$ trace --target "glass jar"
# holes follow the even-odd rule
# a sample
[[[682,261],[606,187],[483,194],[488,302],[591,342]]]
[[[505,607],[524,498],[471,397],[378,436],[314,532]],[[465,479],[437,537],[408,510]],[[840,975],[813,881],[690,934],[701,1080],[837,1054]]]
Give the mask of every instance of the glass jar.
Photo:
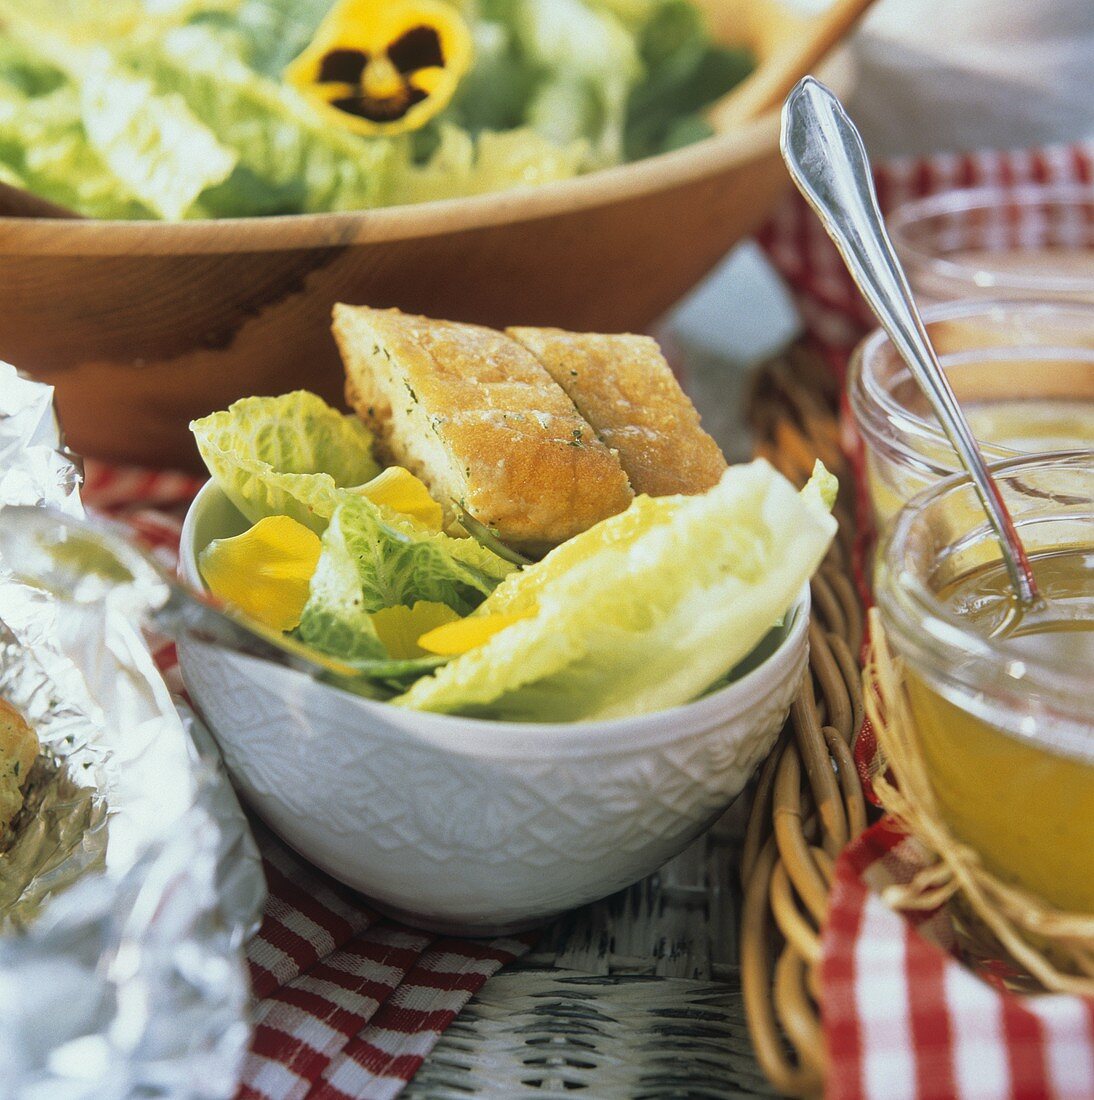
[[[989,460],[1064,448],[1094,446],[1094,305],[1077,302],[966,301],[937,305],[924,311],[924,321],[951,383]],[[906,501],[941,477],[960,470],[960,464],[911,373],[883,331],[877,330],[863,341],[852,356],[848,377],[849,405],[863,441],[866,482],[877,525],[882,528]]]
[[[897,517],[882,548],[875,583],[877,604],[891,647],[902,658],[915,733],[941,813],[956,836],[976,850],[990,869],[1065,910],[1094,914],[1094,711],[1089,700],[1094,673],[1094,450],[1025,457],[992,467],[1030,557],[1044,598],[1042,607],[1019,611],[1003,570],[998,545],[968,479],[962,476],[944,480],[910,503]]]
[[[890,234],[919,301],[923,304],[969,298],[1067,299],[1094,303],[1094,186],[1029,184],[1011,188],[993,187],[948,191],[898,206],[887,219]]]

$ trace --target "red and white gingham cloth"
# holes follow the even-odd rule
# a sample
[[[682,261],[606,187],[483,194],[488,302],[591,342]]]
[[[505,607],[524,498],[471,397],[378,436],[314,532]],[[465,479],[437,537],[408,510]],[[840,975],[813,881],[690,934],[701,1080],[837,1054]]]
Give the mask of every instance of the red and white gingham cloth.
[[[255,1006],[255,1030],[238,1094],[240,1100],[384,1100],[401,1092],[446,1027],[491,974],[528,950],[528,941],[516,937],[477,941],[441,937],[407,928],[370,910],[359,896],[306,863],[266,829],[254,823],[269,892],[261,928],[247,949]],[[182,514],[202,482],[182,474],[108,466],[88,461],[83,499],[90,508],[125,522],[172,569],[176,561]],[[173,644],[163,643],[154,654],[172,690],[182,692]]]
[[[882,902],[879,892],[892,883],[908,883],[929,860],[926,851],[884,818],[844,851],[837,862],[821,951],[822,1020],[829,1060],[826,1094],[834,1100],[868,1097],[880,1100],[928,1100],[1060,1097],[1069,1100],[1094,1097],[1094,1000],[1068,996],[1021,996],[1005,990],[995,974],[975,974],[955,959],[952,924],[946,911],[900,916]],[[792,285],[806,324],[838,372],[844,369],[849,351],[874,322],[822,227],[802,199],[794,195],[765,229],[761,240],[770,258]],[[1094,178],[1094,144],[1029,151],[996,152],[888,162],[875,172],[879,201],[884,212],[907,199],[957,187],[1028,183],[1091,183]],[[874,750],[866,730],[856,749],[861,771]],[[859,493],[861,529],[869,533],[860,477]],[[847,431],[852,457],[861,453],[851,431]],[[866,544],[860,546],[860,571]]]

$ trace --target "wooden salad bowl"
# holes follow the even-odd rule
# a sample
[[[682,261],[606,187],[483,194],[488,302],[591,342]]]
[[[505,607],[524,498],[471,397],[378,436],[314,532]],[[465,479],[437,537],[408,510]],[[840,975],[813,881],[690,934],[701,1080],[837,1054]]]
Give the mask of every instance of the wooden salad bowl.
[[[751,122],[726,124],[714,137],[682,150],[535,189],[354,213],[161,223],[0,217],[0,358],[54,386],[68,445],[83,455],[131,463],[195,467],[198,461],[187,423],[242,396],[307,388],[341,404],[341,367],[329,327],[333,302],[361,303],[495,325],[557,325],[576,330],[640,331],[687,291],[739,240],[761,225],[789,183],[778,152],[778,113],[770,109]],[[808,30],[809,22],[770,0],[704,0],[719,40],[751,45],[763,71]],[[837,55],[821,71],[839,94],[849,90],[850,62]]]

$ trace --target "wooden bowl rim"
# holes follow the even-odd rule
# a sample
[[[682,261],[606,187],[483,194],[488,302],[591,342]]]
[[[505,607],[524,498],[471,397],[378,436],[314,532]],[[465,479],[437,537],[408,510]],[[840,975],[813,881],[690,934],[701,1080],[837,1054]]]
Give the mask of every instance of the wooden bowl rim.
[[[180,222],[84,220],[0,217],[0,255],[169,255],[238,252],[271,252],[307,248],[325,248],[418,239],[507,224],[527,222],[599,207],[669,189],[707,178],[777,150],[780,112],[774,110],[741,127],[672,152],[536,187],[423,203],[333,213],[194,220]],[[849,52],[839,50],[821,67],[820,76],[840,94],[852,84],[854,68]]]

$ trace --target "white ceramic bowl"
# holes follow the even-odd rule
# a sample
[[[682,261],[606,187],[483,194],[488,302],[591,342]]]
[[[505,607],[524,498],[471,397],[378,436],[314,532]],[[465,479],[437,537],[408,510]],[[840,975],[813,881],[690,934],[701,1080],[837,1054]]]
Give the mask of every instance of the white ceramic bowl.
[[[179,642],[179,662],[190,694],[220,743],[229,771],[245,799],[279,835],[308,859],[408,923],[452,933],[490,934],[530,927],[568,909],[607,895],[649,874],[682,849],[724,811],[772,746],[803,674],[807,654],[808,586],[757,664],[734,683],[685,706],[635,718],[572,724],[515,724],[413,712],[364,699],[313,681],[302,674],[192,640]],[[184,579],[198,588],[197,552],[213,538],[238,533],[248,525],[212,482],[196,497],[183,527],[180,570]]]

